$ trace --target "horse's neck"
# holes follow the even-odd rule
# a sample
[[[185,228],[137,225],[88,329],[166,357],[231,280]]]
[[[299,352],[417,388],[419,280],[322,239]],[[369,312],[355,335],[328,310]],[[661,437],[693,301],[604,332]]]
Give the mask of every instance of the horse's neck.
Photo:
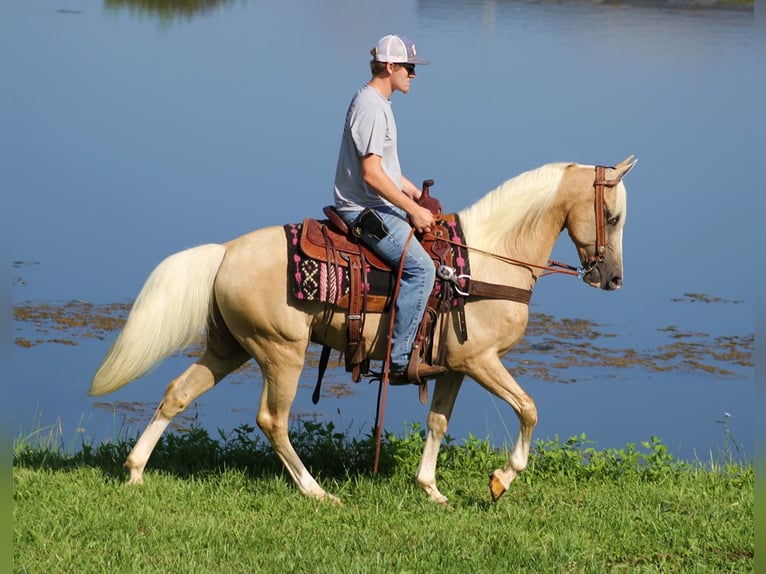
[[[542,272],[541,268],[548,263],[555,242],[560,233],[561,228],[541,220],[536,227],[523,227],[511,230],[499,241],[484,248],[470,252],[471,272],[476,278],[524,288],[532,288]],[[466,242],[469,247],[474,247],[470,234],[466,231]]]
[[[540,272],[537,268],[509,264],[481,252],[488,252],[503,258],[508,258],[537,266],[544,266],[548,261],[554,245],[563,228],[564,216],[557,190],[562,175],[556,170],[550,169],[543,173],[534,173],[519,181],[513,180],[490,193],[478,203],[460,213],[468,247],[475,248],[471,255],[471,270],[479,279],[499,281],[521,287],[532,286]],[[548,168],[559,168],[557,164]]]

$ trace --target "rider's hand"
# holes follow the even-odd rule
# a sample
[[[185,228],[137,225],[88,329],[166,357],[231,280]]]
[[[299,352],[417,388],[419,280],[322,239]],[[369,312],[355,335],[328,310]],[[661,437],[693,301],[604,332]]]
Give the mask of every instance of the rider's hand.
[[[417,205],[410,214],[410,222],[417,232],[422,233],[431,231],[436,222],[433,214],[429,209]]]

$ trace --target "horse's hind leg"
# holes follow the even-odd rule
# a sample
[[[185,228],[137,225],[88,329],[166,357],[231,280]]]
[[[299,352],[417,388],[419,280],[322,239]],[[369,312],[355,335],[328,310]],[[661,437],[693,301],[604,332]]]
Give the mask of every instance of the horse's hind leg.
[[[152,452],[164,431],[173,418],[187,408],[195,399],[218,383],[221,379],[244,363],[250,357],[242,353],[237,353],[234,357],[223,359],[214,355],[210,350],[206,350],[201,358],[168,385],[162,400],[149,424],[130,453],[125,463],[130,472],[129,484],[141,484],[143,480],[143,471]]]
[[[256,356],[262,371],[264,383],[257,422],[303,495],[320,500],[328,500],[337,504],[340,500],[323,490],[305,466],[291,444],[288,433],[290,410],[296,394],[305,358],[305,345],[299,348],[300,344],[282,347],[278,350],[271,347],[268,358]]]

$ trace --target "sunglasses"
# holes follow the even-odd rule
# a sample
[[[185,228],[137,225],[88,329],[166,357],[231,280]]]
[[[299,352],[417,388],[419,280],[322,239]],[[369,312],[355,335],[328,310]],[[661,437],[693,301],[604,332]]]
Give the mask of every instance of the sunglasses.
[[[406,70],[408,75],[414,75],[415,73],[415,64],[407,63],[398,63],[397,65],[402,68]]]

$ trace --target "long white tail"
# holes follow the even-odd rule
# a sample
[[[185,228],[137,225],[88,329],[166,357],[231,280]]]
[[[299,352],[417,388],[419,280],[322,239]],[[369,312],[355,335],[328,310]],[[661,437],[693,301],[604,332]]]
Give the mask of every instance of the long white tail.
[[[206,244],[170,255],[153,270],[138,296],[131,310],[124,328],[110,349],[93,379],[89,395],[107,394],[144,375],[163,359],[201,340],[205,332],[213,298],[213,284],[225,252],[225,247],[218,244]]]

